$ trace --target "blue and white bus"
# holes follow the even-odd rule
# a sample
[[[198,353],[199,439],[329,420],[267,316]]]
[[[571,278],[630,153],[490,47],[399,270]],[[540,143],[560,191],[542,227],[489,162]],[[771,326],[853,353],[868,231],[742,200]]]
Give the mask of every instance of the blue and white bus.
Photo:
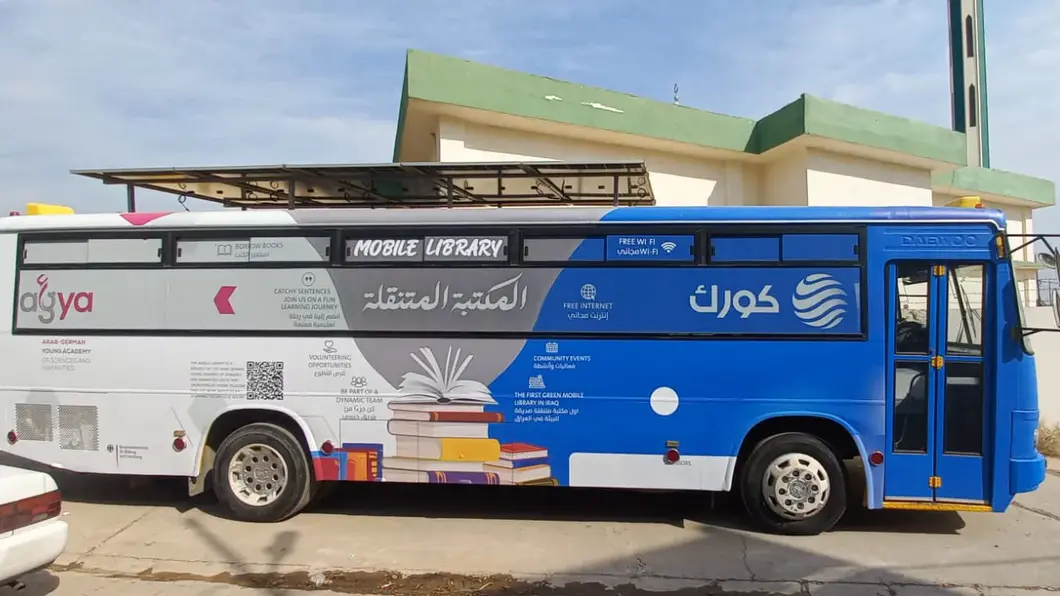
[[[1038,413],[1034,357],[1028,347],[1003,215],[993,210],[950,208],[683,207],[415,210],[324,209],[24,216],[0,219],[0,280],[12,284],[5,307],[11,324],[0,337],[5,366],[0,394],[10,453],[79,472],[187,476],[193,493],[211,488],[240,519],[282,520],[301,511],[327,482],[412,482],[738,492],[752,519],[766,531],[810,535],[830,529],[848,508],[847,487],[864,486],[866,507],[1004,512],[1016,494],[1035,490],[1045,477],[1045,463],[1034,444]]]

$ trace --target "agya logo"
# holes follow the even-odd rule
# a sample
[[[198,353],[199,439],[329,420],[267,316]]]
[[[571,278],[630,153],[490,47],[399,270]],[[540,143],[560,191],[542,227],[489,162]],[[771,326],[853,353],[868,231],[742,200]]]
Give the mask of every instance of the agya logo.
[[[65,320],[72,312],[83,313],[88,313],[93,311],[94,292],[60,292],[48,290],[48,277],[42,273],[35,279],[38,286],[37,292],[27,292],[19,295],[19,307],[22,312],[29,313],[36,313],[40,322],[46,324],[52,323],[57,318],[61,321]]]

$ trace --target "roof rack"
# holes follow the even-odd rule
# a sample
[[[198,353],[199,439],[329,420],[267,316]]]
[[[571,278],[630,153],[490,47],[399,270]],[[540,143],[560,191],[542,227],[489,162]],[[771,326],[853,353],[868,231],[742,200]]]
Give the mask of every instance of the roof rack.
[[[402,163],[376,164],[241,166],[88,170],[71,170],[73,174],[101,180],[105,184],[126,186],[128,211],[135,212],[135,188],[147,189],[244,209],[271,208],[293,209],[339,207],[376,208],[549,206],[571,205],[586,206],[654,205],[655,201],[645,165],[642,161],[582,162],[543,161],[535,162]]]

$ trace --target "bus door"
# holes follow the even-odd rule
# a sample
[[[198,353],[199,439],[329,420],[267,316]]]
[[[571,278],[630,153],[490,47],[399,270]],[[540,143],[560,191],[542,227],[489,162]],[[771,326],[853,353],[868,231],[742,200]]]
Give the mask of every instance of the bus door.
[[[984,316],[988,316],[987,262],[952,262],[896,261],[889,266],[888,347],[887,438],[889,445],[885,461],[884,502],[907,501],[932,502],[986,506],[990,496],[985,453],[991,398],[987,381]]]

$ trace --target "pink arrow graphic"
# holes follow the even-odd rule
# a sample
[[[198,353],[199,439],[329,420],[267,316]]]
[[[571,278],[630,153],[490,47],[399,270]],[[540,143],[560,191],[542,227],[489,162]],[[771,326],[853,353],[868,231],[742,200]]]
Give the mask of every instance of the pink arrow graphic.
[[[234,286],[221,286],[213,300],[219,314],[228,315],[236,314],[230,301],[232,296],[238,287]]]

